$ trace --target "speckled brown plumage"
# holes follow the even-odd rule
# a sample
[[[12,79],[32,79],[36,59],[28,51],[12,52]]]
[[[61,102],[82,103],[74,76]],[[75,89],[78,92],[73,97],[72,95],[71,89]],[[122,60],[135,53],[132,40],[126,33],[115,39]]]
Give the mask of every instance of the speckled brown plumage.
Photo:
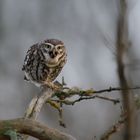
[[[48,39],[36,44],[35,44],[29,48],[25,57],[24,64],[22,69],[25,73],[25,79],[39,86],[53,81],[58,76],[66,62],[66,56],[67,56],[64,44],[62,41],[55,39]]]

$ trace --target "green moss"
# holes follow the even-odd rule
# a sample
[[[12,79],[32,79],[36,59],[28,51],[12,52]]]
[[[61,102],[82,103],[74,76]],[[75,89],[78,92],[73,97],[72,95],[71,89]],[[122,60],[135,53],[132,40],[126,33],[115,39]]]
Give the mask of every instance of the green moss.
[[[136,99],[135,97],[135,102],[137,109],[140,109],[140,98],[138,96]]]
[[[0,135],[5,135],[5,134],[7,131],[12,130],[13,131],[13,128],[11,127],[11,122],[10,121],[5,121],[5,122],[3,122],[3,130],[0,131]],[[14,130],[14,131],[16,131]]]
[[[11,140],[17,140],[17,132],[14,130],[9,130],[11,129],[8,130],[3,134],[9,136]]]

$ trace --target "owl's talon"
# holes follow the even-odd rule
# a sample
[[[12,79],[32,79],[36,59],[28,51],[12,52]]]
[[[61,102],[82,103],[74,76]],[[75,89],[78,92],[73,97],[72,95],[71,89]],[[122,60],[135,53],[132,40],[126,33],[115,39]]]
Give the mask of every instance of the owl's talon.
[[[61,120],[59,120],[59,125],[63,127],[64,128],[66,128],[66,124]]]
[[[63,86],[59,81],[55,81],[53,84],[57,86],[62,89],[63,87]]]
[[[24,79],[25,81],[29,81],[29,79],[27,79],[27,78],[24,74]]]
[[[64,77],[62,77],[62,85],[65,86],[67,85],[64,79]]]
[[[47,86],[47,87],[52,89],[53,90],[59,90],[63,88],[59,86],[54,83],[48,82],[47,82],[43,85]]]

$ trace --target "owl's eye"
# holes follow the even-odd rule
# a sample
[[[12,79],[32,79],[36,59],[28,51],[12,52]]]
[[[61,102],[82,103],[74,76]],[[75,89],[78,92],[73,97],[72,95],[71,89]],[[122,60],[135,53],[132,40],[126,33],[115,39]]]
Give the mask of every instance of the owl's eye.
[[[57,48],[58,50],[62,49],[62,46],[58,46]]]
[[[58,48],[59,49],[61,49],[60,45]]]
[[[44,46],[48,49],[52,48],[51,47],[51,46],[47,44],[47,45]]]

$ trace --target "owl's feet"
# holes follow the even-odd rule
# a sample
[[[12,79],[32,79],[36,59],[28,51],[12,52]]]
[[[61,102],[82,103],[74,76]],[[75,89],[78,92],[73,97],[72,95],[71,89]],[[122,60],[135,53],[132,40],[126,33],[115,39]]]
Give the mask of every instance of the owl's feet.
[[[58,81],[54,81],[53,85],[54,84],[57,86],[61,89],[63,89],[63,87],[64,85]]]
[[[62,89],[63,87],[59,84],[57,83],[47,82],[43,85],[46,86],[52,89],[52,90],[56,90],[57,91]]]
[[[29,81],[29,80],[24,74],[24,79],[25,81]]]

